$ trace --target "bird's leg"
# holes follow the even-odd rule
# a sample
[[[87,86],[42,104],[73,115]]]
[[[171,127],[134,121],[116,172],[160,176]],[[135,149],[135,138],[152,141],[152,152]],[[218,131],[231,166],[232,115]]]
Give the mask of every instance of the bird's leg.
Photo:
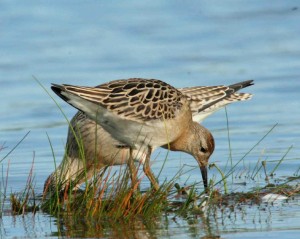
[[[130,147],[129,151],[129,155],[128,164],[130,175],[132,185],[132,189],[136,190],[135,189],[137,181],[137,170],[134,163],[133,155],[133,151],[131,147]]]
[[[148,146],[148,150],[145,161],[143,166],[143,170],[146,175],[150,181],[151,182],[151,186],[155,189],[154,190],[158,191],[159,189],[159,185],[152,171],[151,172],[150,163],[150,158],[152,151],[152,147],[150,146]]]

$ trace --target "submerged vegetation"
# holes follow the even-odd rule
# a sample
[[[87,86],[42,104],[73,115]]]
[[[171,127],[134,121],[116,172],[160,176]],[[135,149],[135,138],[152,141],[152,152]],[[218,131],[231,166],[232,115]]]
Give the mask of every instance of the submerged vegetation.
[[[86,218],[92,218],[95,220],[104,220],[115,222],[120,220],[124,221],[128,221],[140,216],[141,216],[151,219],[160,213],[165,206],[166,202],[166,198],[172,187],[172,182],[164,183],[159,190],[160,191],[155,192],[151,189],[144,192],[139,192],[139,182],[132,189],[130,182],[130,177],[127,169],[121,170],[118,175],[112,174],[110,168],[107,167],[82,189],[75,189],[71,187],[67,187],[62,191],[60,191],[59,184],[54,193],[51,192],[45,193],[42,202],[42,209],[47,212],[53,215],[58,215],[62,213],[71,213],[75,216],[78,216]],[[76,183],[71,184],[76,185]]]

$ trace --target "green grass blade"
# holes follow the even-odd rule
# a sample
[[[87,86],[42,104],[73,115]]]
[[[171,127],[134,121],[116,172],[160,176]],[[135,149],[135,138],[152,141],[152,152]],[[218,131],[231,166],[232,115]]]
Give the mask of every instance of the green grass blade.
[[[291,145],[283,156],[279,161],[270,174],[270,176],[273,176],[275,172],[279,166],[283,161],[289,152],[293,147],[293,145]]]
[[[16,145],[0,160],[0,163],[4,160],[18,147],[25,139],[29,134],[30,132],[29,130]]]

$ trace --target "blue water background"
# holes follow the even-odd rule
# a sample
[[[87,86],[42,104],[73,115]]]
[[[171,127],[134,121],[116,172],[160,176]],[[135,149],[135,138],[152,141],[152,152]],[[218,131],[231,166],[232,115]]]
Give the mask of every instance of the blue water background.
[[[62,158],[67,131],[67,123],[50,97],[36,82],[35,78],[41,82],[60,105],[70,119],[77,111],[63,102],[50,91],[51,82],[83,85],[97,85],[112,80],[132,77],[155,78],[163,80],[176,87],[228,84],[249,79],[255,79],[255,85],[243,90],[254,94],[252,101],[233,104],[227,108],[229,120],[233,165],[276,124],[277,125],[267,138],[261,143],[243,160],[238,172],[243,176],[252,174],[255,165],[259,158],[268,161],[268,170],[271,171],[286,152],[292,146],[284,161],[276,171],[277,178],[295,175],[300,166],[300,1],[280,1],[138,1],[0,1],[0,145],[4,147],[0,152],[0,159],[8,153],[29,130],[29,136],[1,164],[4,178],[9,166],[8,179],[8,192],[18,192],[24,188],[33,161],[36,191],[41,193],[44,181],[54,168],[53,158],[47,135],[49,135],[58,163]],[[221,110],[204,121],[204,125],[212,131],[216,141],[216,148],[210,162],[215,162],[223,169],[230,164],[225,110]],[[160,180],[174,176],[179,168],[186,164],[195,168],[190,175],[181,177],[182,184],[188,177],[190,183],[201,181],[200,172],[194,159],[188,154],[171,152]],[[153,165],[154,172],[159,170],[166,154],[166,150],[158,150],[153,156],[158,158]],[[219,177],[218,171],[211,169],[209,173],[210,178]],[[290,224],[285,227],[295,229],[296,225]],[[14,232],[5,232],[7,236],[13,236]],[[237,178],[237,182],[243,182],[244,178]],[[260,183],[265,183],[262,177]],[[10,216],[5,217],[10,222]]]

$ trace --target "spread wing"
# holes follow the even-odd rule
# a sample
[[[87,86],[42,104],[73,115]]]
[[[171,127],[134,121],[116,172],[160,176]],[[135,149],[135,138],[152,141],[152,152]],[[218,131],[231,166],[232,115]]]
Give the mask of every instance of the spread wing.
[[[209,86],[191,87],[183,88],[179,89],[187,98],[190,103],[190,107],[193,115],[193,120],[200,122],[202,121],[211,114],[223,107],[229,104],[237,101],[241,101],[250,99],[253,95],[246,93],[235,93],[241,89],[253,85],[253,80],[249,80],[227,86]]]

